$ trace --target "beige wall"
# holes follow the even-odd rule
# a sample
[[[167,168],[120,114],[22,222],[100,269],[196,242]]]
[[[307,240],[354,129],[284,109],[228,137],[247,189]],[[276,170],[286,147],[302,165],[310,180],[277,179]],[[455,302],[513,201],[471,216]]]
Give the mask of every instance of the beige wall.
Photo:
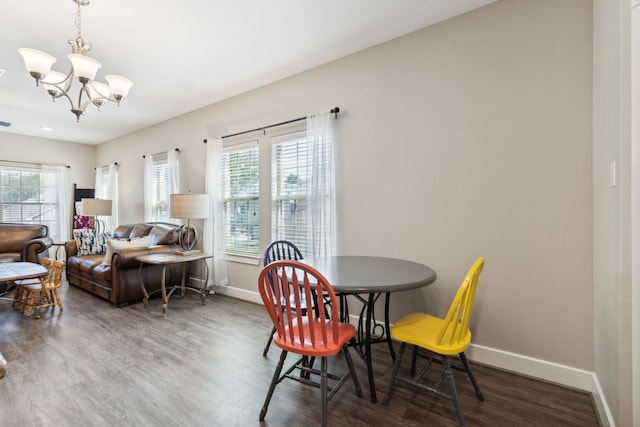
[[[560,1],[503,1],[324,66],[101,145],[98,149],[99,163],[119,162],[122,202],[121,223],[142,220],[142,155],[180,146],[188,190],[201,191],[204,187],[204,138],[214,137],[337,107],[343,111],[338,118],[338,169],[339,251],[344,254],[367,254],[405,258],[428,264],[440,275],[434,286],[393,296],[392,320],[412,309],[428,310],[443,313],[467,268],[480,255],[487,257],[473,320],[474,343],[585,370],[593,370],[591,123],[592,12],[590,1]],[[255,294],[256,266],[231,265],[231,287],[249,298]]]

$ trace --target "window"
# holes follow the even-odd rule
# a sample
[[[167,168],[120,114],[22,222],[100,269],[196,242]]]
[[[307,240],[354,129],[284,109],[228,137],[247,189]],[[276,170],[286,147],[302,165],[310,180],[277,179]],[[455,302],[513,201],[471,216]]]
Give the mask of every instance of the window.
[[[307,153],[309,145],[305,132],[273,138],[272,141],[272,231],[272,240],[287,240],[293,242],[304,254],[313,252],[307,239],[307,186],[310,170]]]
[[[66,222],[71,220],[61,216],[63,211],[59,205],[59,201],[64,200],[66,195],[58,193],[62,181],[60,171],[66,174],[65,167],[50,167],[44,168],[38,165],[29,166],[0,164],[0,222],[32,224],[43,224],[48,226],[50,235],[54,240],[67,239],[66,235],[61,235],[61,230],[67,230]]]
[[[179,172],[177,156],[178,150],[167,151],[169,152],[158,153],[145,157],[145,220],[152,222],[158,221],[163,222],[175,222],[170,217],[170,208],[169,206],[170,194],[179,193]]]
[[[224,227],[222,246],[225,252],[249,255],[259,255],[259,165],[258,140],[246,143],[228,146],[223,150],[221,172],[221,189],[222,219]]]
[[[108,166],[103,168],[96,168],[96,175],[95,194],[96,198],[104,199],[108,199],[107,195],[111,192],[111,177]]]
[[[269,135],[265,132],[253,141],[235,139],[236,143],[226,140],[218,139],[207,148],[207,186],[212,202],[214,214],[214,223],[208,231],[211,235],[210,248],[212,252],[259,258],[266,244],[261,245],[260,237],[267,240],[286,239],[296,244],[307,258],[334,255],[336,250],[336,228],[335,187],[333,151],[334,139],[332,117],[328,113],[308,117],[305,123],[281,128]],[[261,221],[260,210],[264,214]]]
[[[152,155],[153,172],[152,173],[153,182],[152,186],[153,190],[151,195],[152,199],[152,221],[169,221],[169,202],[168,179],[169,174],[168,169],[168,160],[167,153]]]

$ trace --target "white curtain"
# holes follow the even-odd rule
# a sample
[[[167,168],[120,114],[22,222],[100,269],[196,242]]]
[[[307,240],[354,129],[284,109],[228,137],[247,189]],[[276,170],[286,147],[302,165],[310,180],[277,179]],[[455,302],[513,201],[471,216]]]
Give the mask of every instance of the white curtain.
[[[118,168],[117,164],[113,164],[108,166],[109,182],[109,186],[106,193],[104,198],[112,200],[112,216],[106,219],[107,230],[114,230],[118,226],[119,222],[119,215],[118,174]]]
[[[65,243],[71,236],[70,227],[72,222],[71,213],[71,201],[70,194],[71,190],[68,177],[68,169],[66,166],[44,165],[42,167],[43,172],[51,177],[53,181],[55,190],[55,200],[54,200],[56,212],[56,221],[52,223],[49,232],[50,237],[57,243]]]
[[[211,215],[204,221],[204,251],[213,255],[213,260],[209,264],[210,273],[208,286],[214,285],[228,285],[228,274],[225,254],[222,250],[222,238],[223,234],[222,223],[222,208],[220,190],[221,163],[223,148],[223,143],[222,139],[212,140],[210,139],[207,144],[205,190],[209,196],[209,204]]]
[[[118,205],[118,168],[117,164],[110,164],[112,165],[96,168],[95,185],[95,199],[112,200],[112,213],[110,217],[100,217],[104,222],[106,231],[113,231],[119,223],[118,214],[119,210]]]
[[[310,177],[307,181],[307,241],[312,243],[313,253],[307,257],[322,257],[336,255],[336,209],[334,155],[334,123],[330,113],[323,113],[307,117],[307,136],[309,141],[308,160],[307,164],[312,166]]]
[[[168,194],[176,194],[181,193],[180,178],[180,173],[178,156],[179,152],[178,150],[171,150],[167,152],[168,174]],[[168,221],[175,224],[180,224],[180,219],[169,218]]]
[[[153,222],[153,191],[154,193],[153,184],[153,160],[152,155],[146,155],[144,158],[144,180],[143,184],[144,206],[144,222]]]

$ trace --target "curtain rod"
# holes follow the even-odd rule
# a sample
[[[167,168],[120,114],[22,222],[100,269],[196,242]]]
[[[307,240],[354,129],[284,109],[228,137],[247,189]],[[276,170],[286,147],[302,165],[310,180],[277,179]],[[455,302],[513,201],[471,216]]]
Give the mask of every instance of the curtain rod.
[[[110,166],[110,164],[105,165],[99,167],[102,168]],[[113,165],[118,166],[118,163],[116,162],[114,162]],[[97,167],[95,168],[94,169],[94,170],[98,168]]]
[[[307,119],[307,116],[298,118],[282,122],[261,127],[245,131],[227,135],[221,137],[220,139],[223,139],[241,135],[257,131],[264,131],[269,128],[280,126],[300,121]],[[331,108],[330,113],[335,115],[336,120],[337,116],[340,111],[339,107],[336,107],[332,109]],[[203,142],[207,144],[207,139],[204,139]]]
[[[9,163],[15,163],[32,165],[39,166],[65,166],[66,168],[70,168],[71,166],[70,165],[54,164],[47,164],[31,162],[18,161],[8,160],[0,160],[0,162]]]
[[[150,156],[154,156],[156,155],[166,153],[164,152],[157,152],[159,153],[155,153]],[[174,151],[179,152],[180,152],[180,149],[179,148],[175,148]],[[146,155],[141,156],[144,158],[146,158]]]

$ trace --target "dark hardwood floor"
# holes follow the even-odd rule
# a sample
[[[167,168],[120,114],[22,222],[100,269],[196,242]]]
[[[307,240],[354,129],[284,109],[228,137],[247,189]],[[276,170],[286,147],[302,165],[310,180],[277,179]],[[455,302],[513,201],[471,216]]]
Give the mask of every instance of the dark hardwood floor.
[[[267,358],[263,358],[262,350],[271,327],[264,307],[219,295],[211,295],[203,306],[195,293],[188,293],[185,299],[172,298],[167,316],[163,319],[160,299],[152,299],[146,310],[141,303],[116,309],[105,301],[64,283],[61,292],[65,311],[43,311],[40,319],[27,318],[12,309],[10,303],[0,300],[0,350],[8,361],[8,374],[0,383],[0,426],[259,426],[258,416],[280,351],[273,345]],[[469,426],[599,426],[591,394],[474,364],[474,371],[485,396],[485,402],[479,402],[463,372],[455,372],[465,420]],[[351,383],[347,383],[329,403],[329,424],[337,426],[447,426],[458,425],[451,401],[398,386],[388,407],[369,401],[365,363],[352,351],[364,395],[358,399]],[[285,381],[277,387],[263,426],[319,426],[319,390],[291,381]],[[374,351],[374,365],[380,401],[387,385],[391,362],[385,346],[377,345]],[[341,357],[330,365],[341,372],[347,367]]]

